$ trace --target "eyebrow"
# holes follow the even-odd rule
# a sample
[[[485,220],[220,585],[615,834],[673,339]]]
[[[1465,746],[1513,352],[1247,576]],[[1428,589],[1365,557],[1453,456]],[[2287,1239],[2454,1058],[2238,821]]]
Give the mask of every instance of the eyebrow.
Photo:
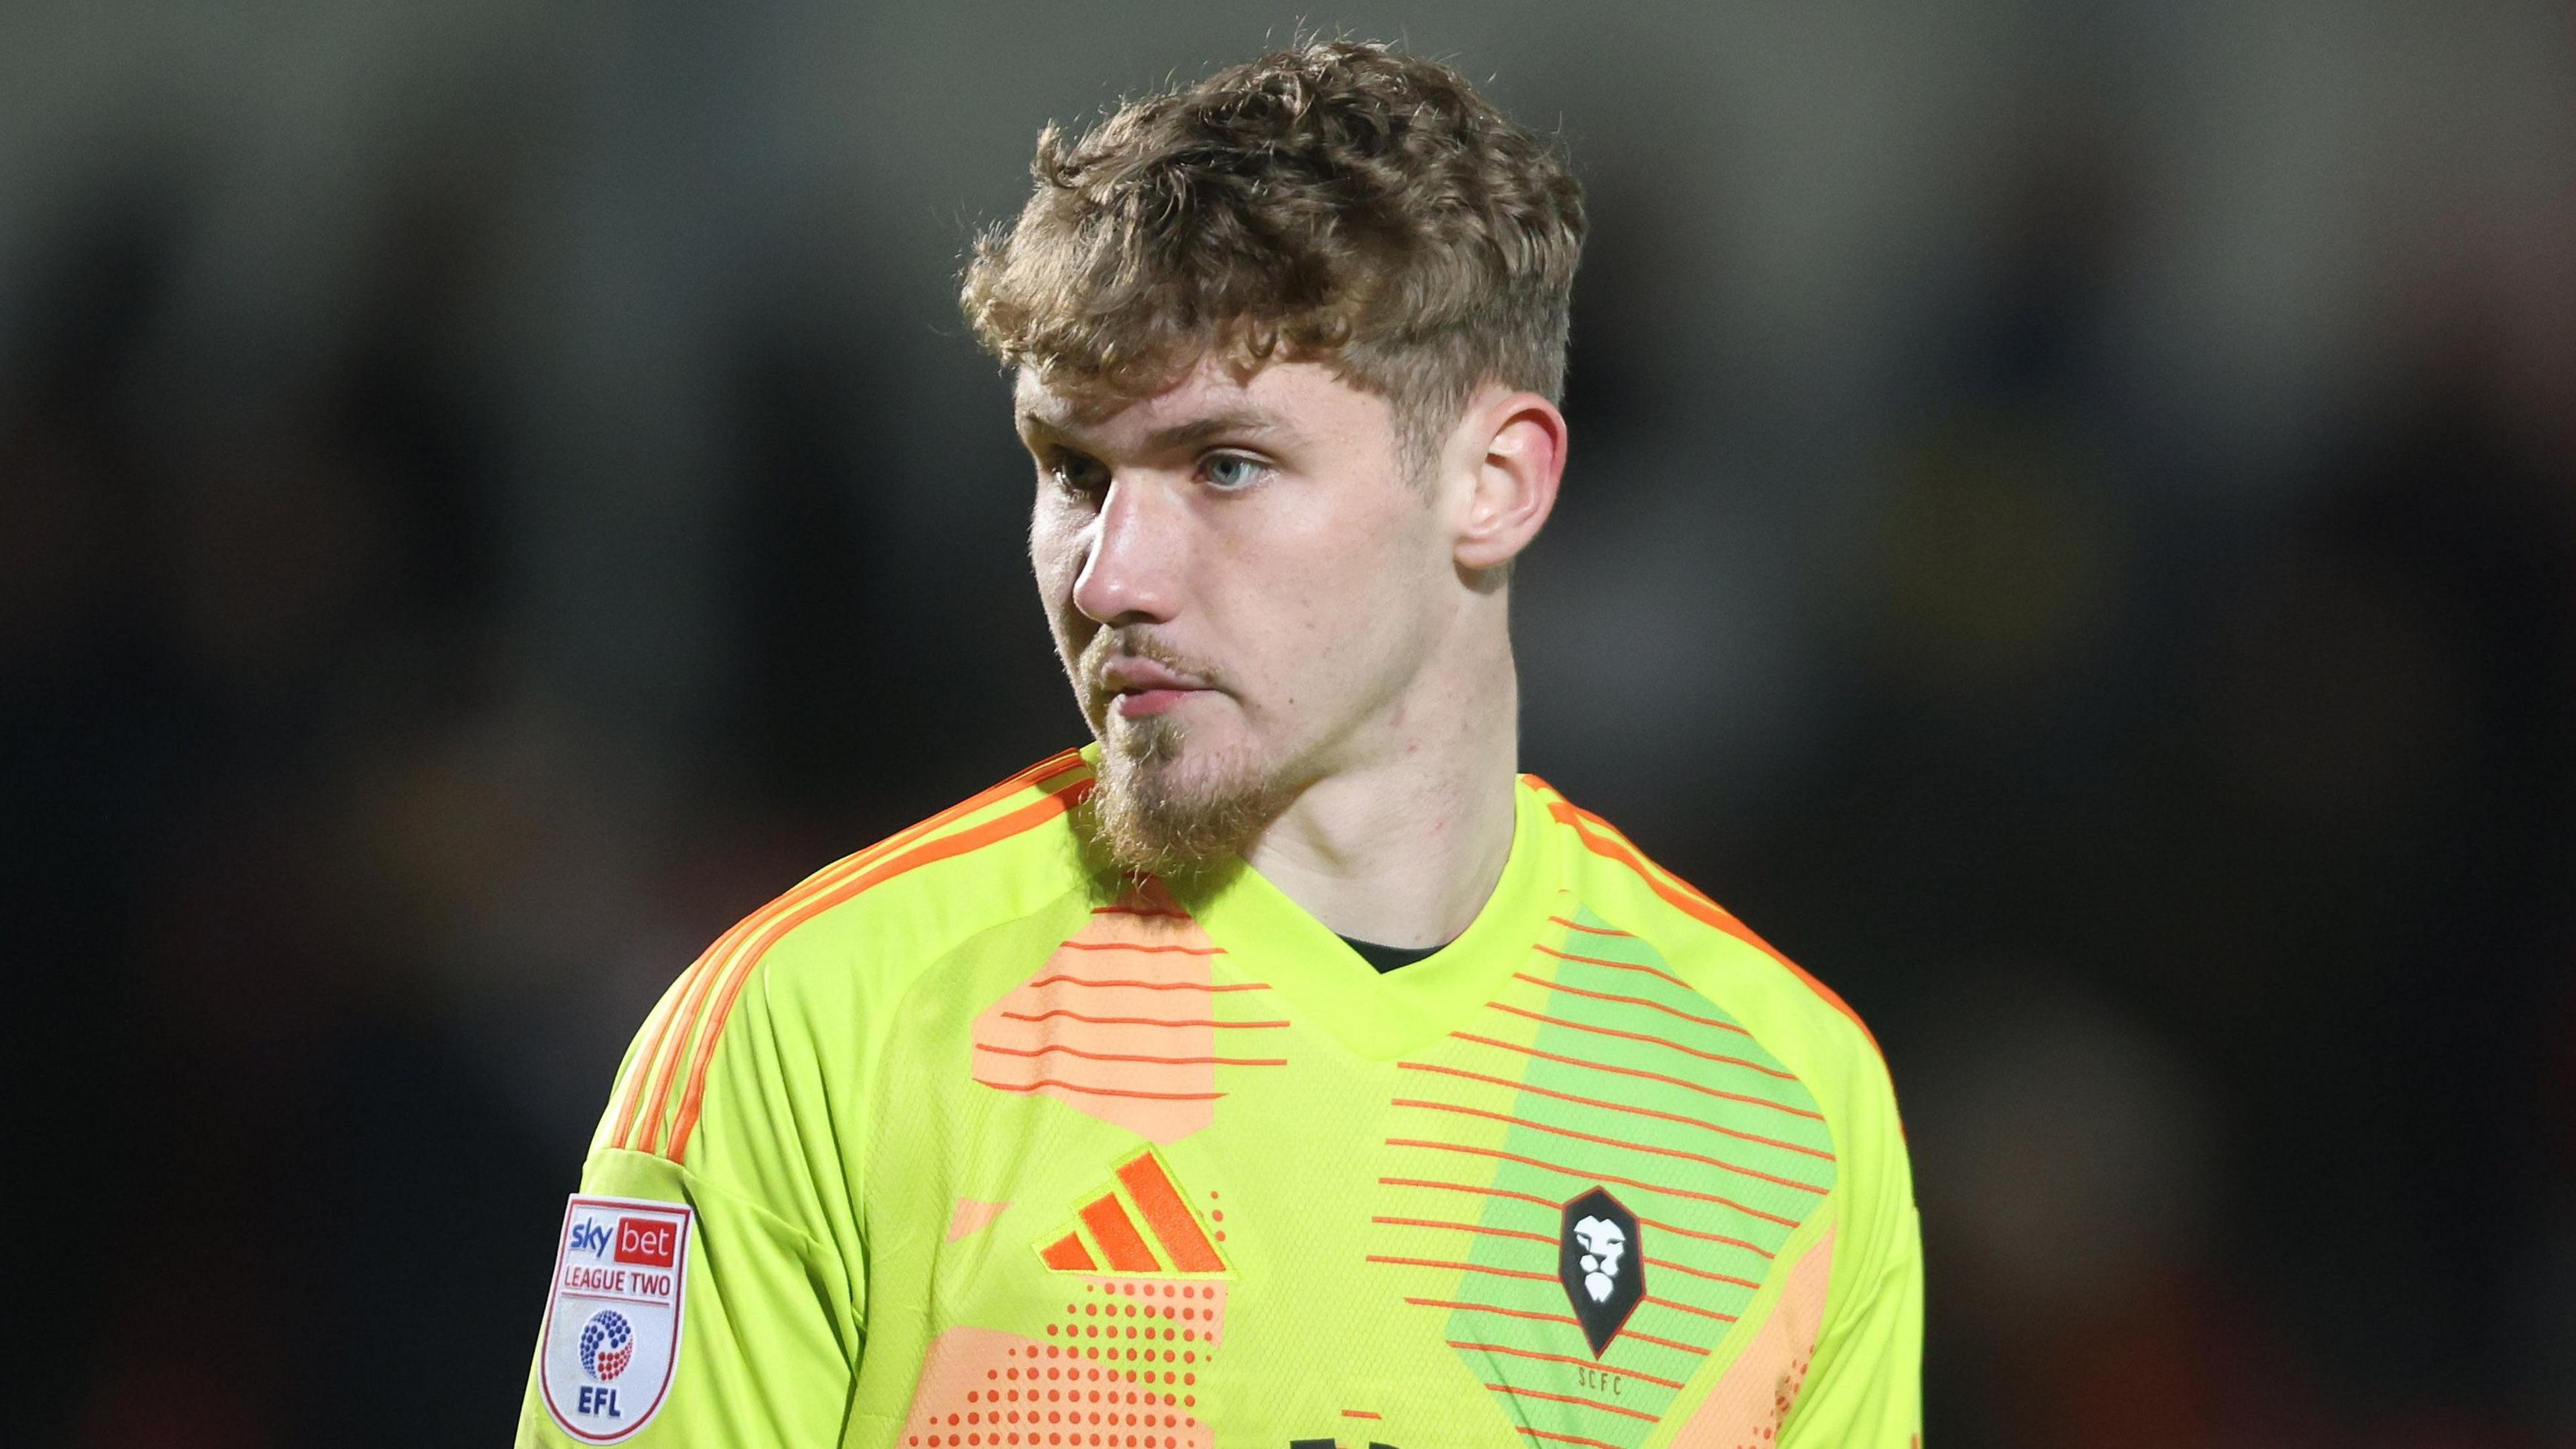
[[[1150,451],[1169,451],[1195,446],[1225,435],[1262,436],[1278,437],[1290,431],[1273,416],[1249,410],[1222,413],[1165,428],[1149,436],[1145,444]]]
[[[1246,409],[1214,414],[1158,430],[1142,440],[1145,452],[1167,452],[1193,447],[1223,436],[1265,437],[1282,440],[1294,440],[1295,432],[1270,414]],[[1056,421],[1026,409],[1019,414],[1020,430],[1024,437],[1044,436],[1078,444],[1081,440]]]

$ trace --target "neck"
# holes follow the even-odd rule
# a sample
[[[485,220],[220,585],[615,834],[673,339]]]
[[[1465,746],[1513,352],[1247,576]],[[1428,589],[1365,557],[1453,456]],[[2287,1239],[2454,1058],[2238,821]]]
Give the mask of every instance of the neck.
[[[1517,685],[1510,650],[1497,629],[1494,646],[1416,685],[1375,730],[1365,758],[1310,785],[1243,853],[1247,862],[1298,905],[1339,935],[1400,947],[1437,947],[1463,932],[1493,893],[1508,858],[1514,829],[1517,756]]]

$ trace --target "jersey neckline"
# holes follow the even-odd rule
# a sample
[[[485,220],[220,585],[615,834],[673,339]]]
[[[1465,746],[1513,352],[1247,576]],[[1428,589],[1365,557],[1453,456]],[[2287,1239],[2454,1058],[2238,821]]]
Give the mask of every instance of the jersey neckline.
[[[1491,895],[1466,930],[1438,951],[1397,971],[1381,973],[1330,929],[1247,864],[1166,885],[1226,955],[1232,969],[1279,991],[1306,1023],[1321,1028],[1358,1057],[1384,1061],[1408,1054],[1449,1033],[1476,1008],[1493,999],[1543,931],[1558,882],[1553,823],[1526,775],[1514,781],[1514,831],[1505,868]]]

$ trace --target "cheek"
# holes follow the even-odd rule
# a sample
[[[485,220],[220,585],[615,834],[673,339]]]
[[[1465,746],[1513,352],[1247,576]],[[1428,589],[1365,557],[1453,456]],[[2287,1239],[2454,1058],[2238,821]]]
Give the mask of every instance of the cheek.
[[[1265,603],[1273,608],[1286,665],[1329,693],[1339,693],[1335,680],[1350,688],[1368,688],[1370,678],[1388,668],[1387,656],[1406,653],[1404,642],[1428,606],[1426,556],[1411,515],[1391,512],[1341,519],[1336,526],[1298,538],[1293,548],[1280,548],[1266,560],[1270,585]]]
[[[1068,601],[1083,564],[1083,534],[1080,520],[1068,517],[1065,510],[1041,501],[1033,512],[1030,539],[1030,555],[1033,572],[1042,598],[1052,610],[1060,608]]]
[[[1317,577],[1333,580],[1325,606],[1336,615],[1367,614],[1378,618],[1382,627],[1394,623],[1383,615],[1392,606],[1418,607],[1431,577],[1433,555],[1428,546],[1428,531],[1422,510],[1402,506],[1376,509],[1344,521],[1327,539],[1318,540],[1317,555],[1310,565]]]

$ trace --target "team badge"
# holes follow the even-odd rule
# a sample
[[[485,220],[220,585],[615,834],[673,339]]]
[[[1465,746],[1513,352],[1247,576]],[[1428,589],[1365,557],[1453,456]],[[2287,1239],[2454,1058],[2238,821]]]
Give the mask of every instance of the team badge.
[[[1636,1216],[1604,1189],[1596,1187],[1563,1205],[1558,1274],[1575,1315],[1597,1360],[1621,1330],[1644,1295],[1641,1231]]]
[[[645,1428],[668,1395],[677,1360],[692,1210],[684,1205],[636,1200],[574,1196],[568,1205],[550,1296],[542,1348],[541,1388],[550,1412],[561,1429],[587,1443],[614,1444]]]

